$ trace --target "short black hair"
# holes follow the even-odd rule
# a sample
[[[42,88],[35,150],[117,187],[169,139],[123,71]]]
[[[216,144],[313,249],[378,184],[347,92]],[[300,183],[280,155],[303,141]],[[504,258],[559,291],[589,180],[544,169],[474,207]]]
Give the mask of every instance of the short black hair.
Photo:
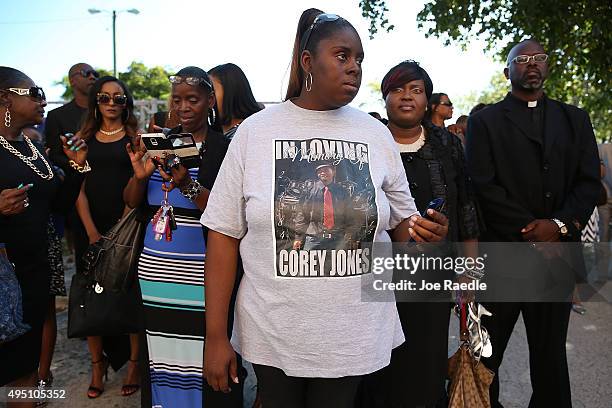
[[[467,115],[463,115],[459,116],[456,122],[456,124],[465,123],[467,123],[468,117]]]
[[[220,123],[222,125],[229,125],[233,119],[245,119],[253,114],[262,110],[262,106],[257,103],[248,80],[241,68],[232,63],[227,63],[215,67],[209,70],[209,74],[215,77],[221,84],[223,88],[223,99],[221,109],[223,113]]]
[[[425,93],[428,101],[433,91],[433,83],[427,72],[415,60],[407,60],[398,64],[389,70],[389,71],[384,77],[381,83],[381,90],[383,99],[385,99],[390,90],[397,87],[400,87],[409,82],[416,80],[423,80],[425,87]]]
[[[470,111],[469,114],[470,116],[475,113],[489,106],[489,104],[483,103],[479,103],[473,107]]]
[[[0,66],[0,89],[5,89],[17,86],[26,81],[31,79],[24,73],[16,69],[9,67],[4,66]]]

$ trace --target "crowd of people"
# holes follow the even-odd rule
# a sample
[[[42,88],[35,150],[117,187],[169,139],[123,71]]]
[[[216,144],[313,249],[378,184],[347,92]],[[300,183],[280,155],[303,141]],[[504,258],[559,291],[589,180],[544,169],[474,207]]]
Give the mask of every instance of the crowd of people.
[[[91,359],[91,382],[83,391],[92,400],[104,393],[104,379],[109,367],[117,370],[128,364],[120,395],[128,396],[140,390],[143,407],[242,407],[245,376],[257,377],[257,407],[447,407],[447,365],[448,333],[451,302],[365,302],[361,296],[372,242],[458,243],[467,256],[476,258],[480,242],[579,242],[597,204],[612,205],[603,194],[597,145],[587,112],[547,97],[544,91],[549,55],[535,39],[523,40],[510,50],[504,72],[512,85],[509,94],[495,105],[480,105],[448,127],[445,122],[453,118],[453,104],[419,63],[408,59],[391,68],[380,83],[387,119],[349,107],[360,88],[364,54],[359,34],[345,18],[309,8],[297,23],[286,101],[265,108],[256,101],[244,72],[232,62],[207,70],[189,65],[170,77],[168,109],[152,116],[147,132],[170,135],[190,134],[199,154],[198,165],[188,165],[178,157],[157,157],[148,153],[138,128],[131,91],[120,79],[99,75],[89,64],[79,63],[70,68],[69,79],[75,99],[46,115],[43,144],[31,136],[32,128],[44,122],[45,92],[23,72],[0,66],[0,226],[0,238],[21,288],[24,323],[31,327],[23,334],[0,344],[0,385],[52,387],[53,377],[50,369],[56,337],[55,296],[66,294],[57,242],[64,231],[75,252],[77,275],[87,269],[82,256],[135,207],[144,215],[145,232],[133,282],[142,307],[138,332],[86,337]],[[528,335],[532,388],[530,407],[572,407],[565,344],[572,302],[561,302],[486,303],[491,316],[482,321],[491,335],[492,355],[481,360],[495,375],[490,390],[491,406],[501,408],[499,367],[518,316],[522,313]],[[479,280],[478,273],[455,274],[437,270],[440,279]],[[609,210],[600,218],[602,232],[608,240]],[[445,204],[436,210],[427,207],[437,198]],[[457,255],[449,245],[444,255]],[[608,149],[601,159],[610,161]]]

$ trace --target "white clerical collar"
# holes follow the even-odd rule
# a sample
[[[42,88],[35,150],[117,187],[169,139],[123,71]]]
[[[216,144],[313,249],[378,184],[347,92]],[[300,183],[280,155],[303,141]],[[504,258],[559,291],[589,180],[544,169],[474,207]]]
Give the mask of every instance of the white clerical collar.
[[[537,106],[538,102],[537,100],[533,101],[529,101],[527,102],[527,106],[530,108],[535,108]]]

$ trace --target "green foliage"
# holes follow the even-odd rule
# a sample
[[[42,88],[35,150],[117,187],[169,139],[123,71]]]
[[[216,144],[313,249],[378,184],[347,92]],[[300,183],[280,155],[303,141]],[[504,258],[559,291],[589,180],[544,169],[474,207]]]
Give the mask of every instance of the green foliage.
[[[384,0],[360,0],[359,5],[362,11],[362,16],[370,21],[369,33],[371,40],[377,32],[379,27],[389,32],[395,28],[394,24],[389,24],[389,20],[385,17],[388,10]]]
[[[358,105],[362,109],[367,107],[367,109],[372,110],[378,111],[384,116],[385,107],[385,103],[383,99],[382,99],[380,82],[370,81],[372,82],[367,83],[365,87],[368,91],[367,98]]]
[[[547,94],[553,98],[577,105],[589,112],[599,140],[612,140],[612,109],[609,102],[612,79],[612,32],[608,27],[612,11],[612,2],[608,0],[429,0],[417,16],[419,28],[424,29],[426,37],[436,37],[442,39],[445,45],[456,44],[464,48],[476,37],[484,39],[487,45],[486,51],[492,52],[499,61],[504,61],[511,47],[525,38],[536,38],[550,54],[550,74],[546,84]],[[385,1],[375,1],[361,0],[360,5],[364,16],[371,19],[371,25],[385,20],[387,10]],[[373,35],[377,32],[371,29],[369,34]]]
[[[119,79],[125,82],[136,100],[149,99],[158,99],[167,100],[171,88],[168,79],[170,72],[159,66],[149,68],[140,62],[132,62],[126,72],[122,72],[118,73]],[[68,77],[66,74],[60,81],[56,81],[54,85],[61,85],[66,88],[61,97],[65,100],[70,100],[73,96],[72,89],[69,84]],[[112,75],[111,71],[96,68],[101,76]]]
[[[509,82],[501,72],[492,77],[490,83],[486,89],[481,92],[473,92],[460,98],[456,98],[457,100],[456,104],[460,113],[467,115],[474,106],[479,103],[483,103],[490,104],[498,102],[504,98],[509,90]]]
[[[128,87],[133,94],[134,98],[138,100],[145,99],[167,99],[171,88],[168,78],[171,73],[162,67],[158,66],[147,68],[142,62],[132,62],[127,71],[118,74],[119,79],[125,82]]]

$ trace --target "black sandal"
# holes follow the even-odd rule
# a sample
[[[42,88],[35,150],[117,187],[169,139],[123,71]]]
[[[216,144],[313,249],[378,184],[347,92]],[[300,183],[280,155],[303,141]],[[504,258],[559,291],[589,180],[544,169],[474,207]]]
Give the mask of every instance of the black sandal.
[[[88,387],[87,395],[89,399],[94,399],[100,397],[104,391],[104,389],[101,389],[92,385]],[[104,381],[108,381],[108,371],[109,363],[108,358],[104,357],[97,361],[92,362],[92,366],[96,364],[103,363],[103,367],[104,375],[103,374]]]
[[[140,384],[123,384],[121,388],[121,395],[125,397],[129,396],[137,392],[140,388]],[[133,363],[138,366],[139,360],[135,360],[129,359],[129,363]]]

